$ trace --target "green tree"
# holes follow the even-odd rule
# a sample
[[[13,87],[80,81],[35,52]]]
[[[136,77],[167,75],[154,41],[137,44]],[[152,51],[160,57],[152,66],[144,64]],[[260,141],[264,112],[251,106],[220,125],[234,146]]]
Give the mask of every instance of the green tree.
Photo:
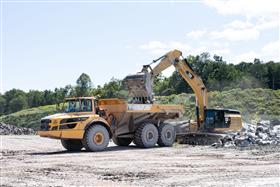
[[[275,63],[272,61],[271,61],[266,64],[268,69],[268,77],[267,75],[268,81],[268,87],[272,89],[280,89],[280,63]]]
[[[10,90],[6,92],[5,91],[4,97],[6,101],[5,114],[11,113],[13,111],[19,111],[14,108],[15,109],[11,109],[12,105],[11,107],[11,101],[16,98],[22,97],[27,103],[26,98],[26,93],[23,91],[19,89],[13,89],[11,90]]]
[[[109,83],[105,83],[101,92],[101,97],[108,98],[116,97],[119,98],[126,98],[128,93],[125,91],[124,90],[122,83],[122,81],[114,78],[112,78]]]
[[[55,103],[56,101],[55,100],[54,93],[50,90],[44,90],[43,93],[44,101],[44,105],[56,104]]]
[[[91,81],[90,76],[84,73],[83,72],[77,80],[76,83],[77,83],[76,90],[76,96],[90,96],[92,86],[92,82]]]
[[[6,99],[2,96],[0,94],[0,115],[3,115],[5,111],[6,103]]]
[[[214,55],[213,57],[216,62],[222,62],[223,61],[222,56]]]
[[[97,97],[102,96],[103,91],[103,87],[99,85],[98,84],[97,88],[92,89],[92,95],[95,96],[99,96]]]
[[[44,104],[44,97],[43,92],[42,92],[35,90],[30,90],[27,94],[28,106],[31,107],[35,107],[40,106]]]
[[[9,103],[9,113],[13,113],[21,110],[25,108],[27,108],[28,105],[26,97],[22,96],[18,96],[20,97],[13,98]]]
[[[65,96],[70,97],[72,97],[76,95],[76,91],[74,87],[71,85],[66,85],[64,89],[65,89],[64,94],[65,92]]]
[[[65,88],[55,88],[53,95],[55,102],[57,108],[55,109],[60,109],[60,105],[64,100],[65,96],[66,97],[68,90]]]

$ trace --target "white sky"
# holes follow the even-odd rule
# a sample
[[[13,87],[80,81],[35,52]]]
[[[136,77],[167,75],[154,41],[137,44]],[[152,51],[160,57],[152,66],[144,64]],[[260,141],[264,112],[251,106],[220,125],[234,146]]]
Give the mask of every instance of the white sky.
[[[199,54],[203,52],[220,55],[229,63],[237,63],[241,61],[253,61],[255,57],[265,61],[273,60],[280,62],[279,19],[280,1],[274,0],[232,0],[224,1],[214,0],[177,2],[179,1],[141,2],[88,2],[26,1],[16,1],[9,0],[1,2],[2,30],[2,65],[1,74],[2,80],[1,84],[2,92],[15,88],[26,90],[33,89],[53,89],[57,87],[63,87],[68,84],[74,84],[79,75],[84,72],[90,75],[95,86],[108,82],[112,77],[121,78],[130,73],[139,71],[142,65],[150,62],[170,50],[175,48],[183,51],[184,56]],[[165,74],[170,75],[174,69],[170,68]]]

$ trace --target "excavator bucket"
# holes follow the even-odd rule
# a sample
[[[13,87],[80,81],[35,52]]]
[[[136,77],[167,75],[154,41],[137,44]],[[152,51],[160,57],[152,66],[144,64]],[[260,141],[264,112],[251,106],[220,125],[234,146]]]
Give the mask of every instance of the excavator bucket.
[[[138,73],[129,75],[124,78],[123,83],[123,84],[128,91],[129,91],[129,95],[130,97],[139,98],[152,98],[152,83],[151,74],[148,72],[140,72]]]

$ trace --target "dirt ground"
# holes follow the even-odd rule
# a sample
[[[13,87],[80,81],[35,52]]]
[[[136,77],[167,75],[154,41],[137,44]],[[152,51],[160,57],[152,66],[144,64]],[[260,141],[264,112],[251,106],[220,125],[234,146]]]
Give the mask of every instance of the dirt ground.
[[[139,149],[132,145],[129,147],[117,147],[112,142],[105,152],[91,152],[69,153],[65,151],[60,144],[60,141],[34,136],[1,136],[1,186],[280,186],[280,160],[279,146],[270,147],[264,147],[251,150],[241,150],[222,148],[215,148],[208,146],[175,145],[174,147],[168,148]]]

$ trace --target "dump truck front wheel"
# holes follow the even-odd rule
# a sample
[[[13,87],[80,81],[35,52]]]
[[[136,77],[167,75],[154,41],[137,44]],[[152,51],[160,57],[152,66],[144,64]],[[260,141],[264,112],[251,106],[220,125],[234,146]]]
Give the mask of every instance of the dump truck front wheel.
[[[109,134],[108,130],[102,125],[99,125],[97,124],[92,126],[87,129],[84,136],[83,141],[84,146],[87,151],[102,151],[108,146],[110,137]]]
[[[175,130],[174,126],[170,125],[171,124],[167,124],[161,123],[163,124],[160,124],[158,129],[159,133],[159,135],[158,142],[157,142],[159,146],[172,146],[175,140],[176,136]]]
[[[119,146],[127,146],[132,142],[132,138],[120,138],[113,136],[112,139],[115,144]]]
[[[82,144],[81,140],[69,139],[62,139],[61,142],[63,147],[69,151],[79,151],[83,148],[83,144]]]
[[[154,147],[158,140],[158,130],[156,126],[154,124],[150,123],[142,123],[136,130],[134,140],[135,144],[139,147],[146,148]]]

